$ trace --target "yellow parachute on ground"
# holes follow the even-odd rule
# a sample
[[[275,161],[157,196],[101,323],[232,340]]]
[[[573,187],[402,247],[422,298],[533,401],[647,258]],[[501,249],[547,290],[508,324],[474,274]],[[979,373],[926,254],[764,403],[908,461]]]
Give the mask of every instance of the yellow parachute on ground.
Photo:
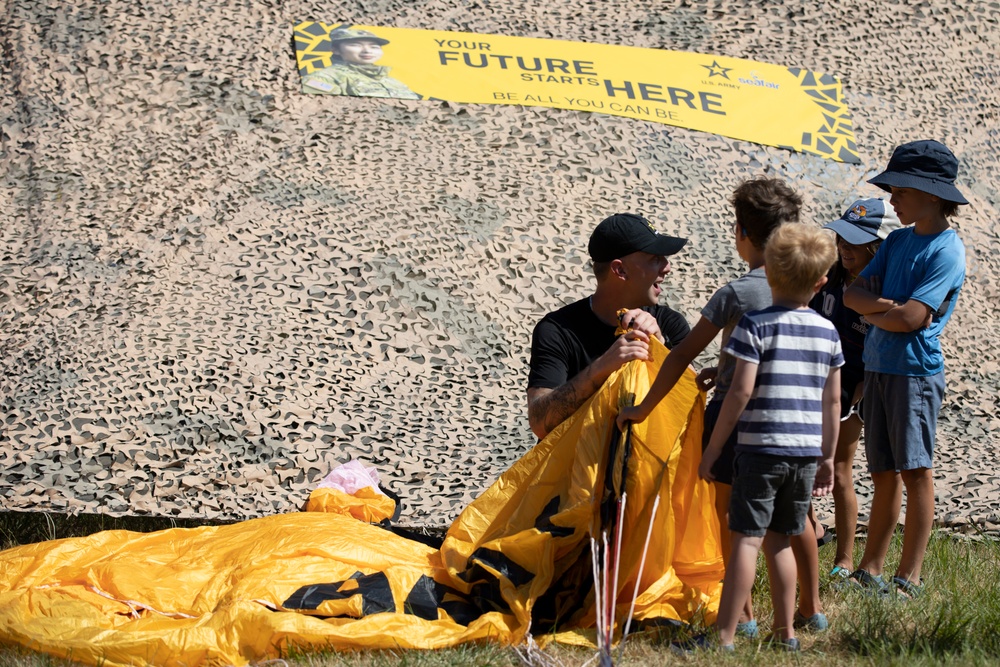
[[[335,649],[398,648],[436,649],[482,639],[517,645],[528,637],[594,642],[597,621],[592,549],[610,554],[616,576],[600,594],[605,625],[612,612],[619,637],[625,618],[689,620],[698,612],[713,621],[723,570],[711,488],[697,477],[704,402],[689,371],[647,421],[620,435],[613,424],[620,405],[644,395],[667,350],[654,344],[654,363],[633,362],[614,374],[590,401],[509,469],[455,520],[438,549],[367,522],[387,518],[392,510],[378,494],[348,495],[330,488],[315,491],[306,512],[274,516],[223,526],[167,530],[149,534],[115,531],[18,547],[0,553],[0,640],[89,664],[120,665],[242,664],[282,656],[290,647]],[[602,531],[620,545],[612,551],[603,548]]]

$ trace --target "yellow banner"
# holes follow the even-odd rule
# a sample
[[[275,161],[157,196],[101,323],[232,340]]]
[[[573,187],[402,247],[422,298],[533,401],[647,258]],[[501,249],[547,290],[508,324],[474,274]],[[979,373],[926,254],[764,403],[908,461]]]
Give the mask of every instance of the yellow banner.
[[[850,115],[839,79],[828,74],[728,57],[633,47],[482,34],[314,22],[307,22],[295,26],[296,55],[304,93],[441,100],[469,103],[539,106],[595,112],[672,125],[812,154],[848,163],[860,163]]]

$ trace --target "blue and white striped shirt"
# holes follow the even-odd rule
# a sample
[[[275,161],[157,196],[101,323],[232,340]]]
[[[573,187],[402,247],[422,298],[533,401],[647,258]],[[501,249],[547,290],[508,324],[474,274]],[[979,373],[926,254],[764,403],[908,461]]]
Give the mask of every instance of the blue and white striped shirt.
[[[734,330],[723,352],[759,366],[754,389],[745,411],[740,417],[736,450],[795,457],[822,456],[822,400],[824,387],[830,370],[845,364],[838,332],[830,322],[811,309],[806,308],[793,310],[776,305],[766,309],[747,313]]]

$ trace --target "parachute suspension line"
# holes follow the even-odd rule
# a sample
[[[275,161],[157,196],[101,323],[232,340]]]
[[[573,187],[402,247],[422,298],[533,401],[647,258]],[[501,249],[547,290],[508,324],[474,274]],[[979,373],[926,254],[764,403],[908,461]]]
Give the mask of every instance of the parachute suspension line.
[[[514,651],[518,656],[522,664],[528,667],[563,667],[563,663],[555,657],[544,652],[535,641],[532,635],[528,633],[525,638],[523,645],[514,647]]]
[[[595,617],[596,641],[598,649],[597,657],[601,667],[609,667],[613,664],[611,660],[611,632],[610,625],[612,609],[608,606],[609,598],[613,599],[614,594],[611,579],[608,575],[611,567],[610,559],[611,547],[609,543],[607,530],[601,530],[600,541],[591,536],[591,549],[595,599]]]
[[[607,649],[610,654],[614,631],[618,591],[623,526],[627,495],[624,490],[618,502],[617,527],[617,534],[615,538],[613,573],[613,579],[611,587],[609,604],[610,610],[610,620],[608,624],[608,636]]]
[[[629,423],[624,433],[613,428],[605,475],[604,494],[600,504],[599,541],[591,531],[591,551],[594,585],[596,640],[600,667],[614,667],[612,648],[615,631],[621,556],[627,495],[625,491],[632,446],[631,438],[632,429]],[[635,395],[629,395],[622,404],[629,405],[634,404]]]
[[[601,597],[604,602],[604,611],[601,615],[601,632],[604,638],[604,642],[601,651],[601,656],[611,652],[611,609],[608,605],[608,600],[611,596],[611,583],[609,574],[611,570],[611,545],[608,541],[608,531],[604,530],[601,534],[601,538],[604,544],[604,551],[602,560],[601,578],[604,589],[601,593]],[[604,661],[602,656],[601,662],[603,665]]]
[[[602,588],[603,584],[600,574],[600,569],[599,560],[602,556],[602,551],[597,540],[591,535],[591,551],[594,584],[596,638],[598,646],[599,653],[602,652],[603,636],[603,624],[602,620],[603,604]]]
[[[611,667],[611,623],[608,604],[608,599],[611,595],[611,587],[609,574],[611,567],[611,546],[608,542],[608,531],[604,529],[601,533],[601,540],[605,549],[601,556],[601,585],[603,589],[601,593],[601,598],[604,608],[601,612],[601,625],[598,629],[598,634],[602,639],[596,644],[601,650],[601,667]]]
[[[654,502],[652,508],[649,523],[634,587],[628,615],[625,624],[620,641],[618,655],[618,661],[621,661],[626,639],[629,632],[633,614],[640,588],[641,579],[643,572],[654,523],[661,497],[657,494],[654,498]]]

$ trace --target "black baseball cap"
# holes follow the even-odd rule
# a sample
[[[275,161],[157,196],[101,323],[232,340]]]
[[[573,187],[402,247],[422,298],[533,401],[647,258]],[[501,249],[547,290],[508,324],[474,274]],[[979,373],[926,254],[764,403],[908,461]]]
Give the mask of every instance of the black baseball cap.
[[[617,213],[602,220],[591,234],[587,250],[594,262],[607,262],[638,251],[646,252],[654,255],[667,256],[677,253],[686,244],[687,239],[658,233],[649,221],[640,215],[629,213]]]

